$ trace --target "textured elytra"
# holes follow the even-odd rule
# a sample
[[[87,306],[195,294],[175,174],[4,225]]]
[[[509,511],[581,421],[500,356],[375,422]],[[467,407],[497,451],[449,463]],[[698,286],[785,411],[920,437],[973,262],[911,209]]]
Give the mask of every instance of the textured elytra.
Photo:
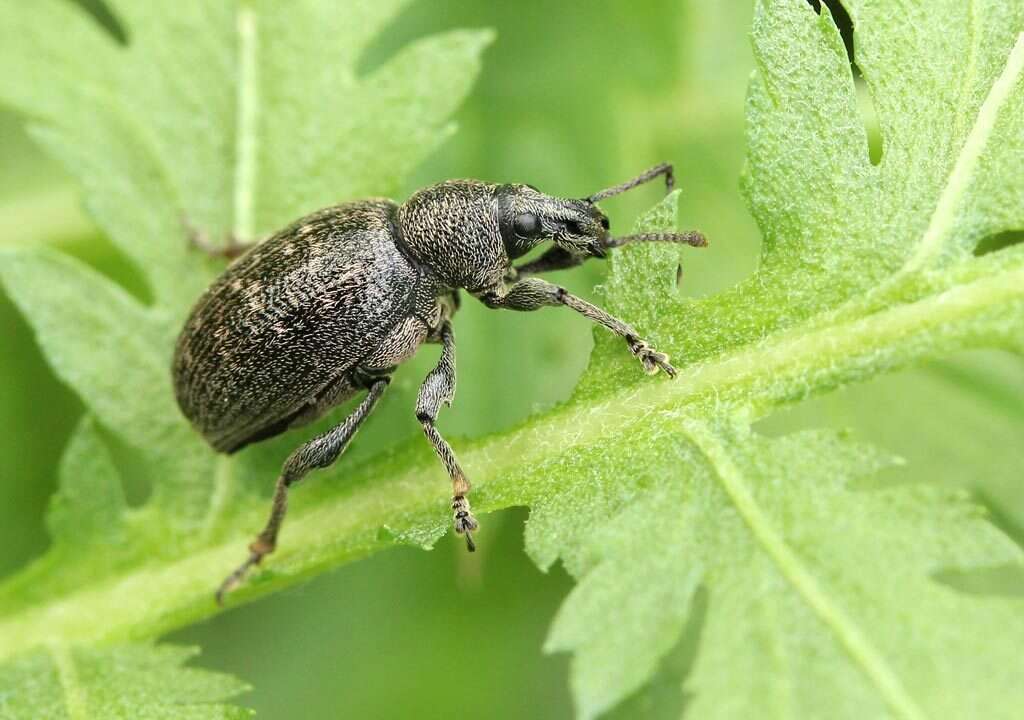
[[[425,278],[398,249],[392,237],[395,205],[387,200],[371,200],[328,208],[300,220],[240,257],[204,294],[187,322],[176,349],[173,367],[176,392],[182,410],[218,450],[232,451],[249,442],[316,419],[325,411],[350,396],[361,385],[351,376],[357,365],[371,374],[388,369],[412,353],[426,335],[432,310],[416,290]]]

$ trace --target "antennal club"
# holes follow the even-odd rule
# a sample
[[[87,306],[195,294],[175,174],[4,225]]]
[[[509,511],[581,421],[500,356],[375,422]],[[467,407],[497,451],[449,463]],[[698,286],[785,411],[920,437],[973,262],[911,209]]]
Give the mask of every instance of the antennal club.
[[[590,203],[594,203],[618,195],[661,176],[665,177],[666,190],[670,191],[674,185],[674,173],[672,163],[662,163],[653,167],[634,178],[620,184],[600,191],[586,198]]]

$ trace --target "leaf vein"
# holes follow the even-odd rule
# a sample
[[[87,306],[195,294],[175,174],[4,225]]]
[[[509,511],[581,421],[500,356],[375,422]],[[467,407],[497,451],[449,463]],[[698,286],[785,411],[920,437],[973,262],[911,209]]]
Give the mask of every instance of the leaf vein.
[[[79,680],[72,653],[68,647],[57,643],[48,644],[48,650],[54,662],[60,683],[69,720],[88,720],[90,716],[86,694]]]
[[[921,269],[941,253],[943,244],[953,229],[962,198],[965,194],[995,125],[999,112],[1009,97],[1024,68],[1024,33],[1021,33],[1009,55],[1006,65],[979,110],[974,124],[964,143],[940,196],[925,233],[914,254],[903,269],[901,276]]]
[[[209,507],[202,525],[202,535],[205,540],[209,540],[216,529],[219,521],[225,510],[233,492],[235,476],[234,471],[234,461],[230,456],[220,455],[216,460]]]
[[[254,198],[256,179],[256,170],[258,106],[258,67],[257,63],[258,29],[255,10],[244,6],[239,9],[237,17],[238,47],[238,65],[236,124],[236,155],[234,173],[234,213],[233,232],[235,240],[246,241],[254,238]]]
[[[902,717],[912,720],[924,720],[926,715],[906,689],[897,674],[852,617],[848,615],[839,603],[834,601],[809,570],[775,530],[744,482],[742,471],[734,462],[727,448],[701,423],[691,421],[684,423],[685,432],[711,463],[724,490],[765,553],[769,556],[782,574],[812,610],[833,632],[846,652],[878,689],[888,704]]]

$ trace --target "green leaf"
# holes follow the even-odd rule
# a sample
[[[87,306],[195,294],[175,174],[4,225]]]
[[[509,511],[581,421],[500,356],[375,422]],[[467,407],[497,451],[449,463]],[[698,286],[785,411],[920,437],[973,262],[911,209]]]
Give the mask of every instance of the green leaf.
[[[1024,447],[1017,440],[1024,431],[1024,364],[1020,356],[1004,352],[974,352],[930,364],[926,367],[883,376],[845,392],[831,394],[793,407],[789,412],[777,414],[766,421],[767,431],[774,434],[824,423],[854,428],[857,436],[896,451],[908,461],[896,471],[894,481],[940,483],[947,487],[970,489],[994,515],[1000,527],[1008,531],[1019,545],[1024,537],[1024,501],[1016,468],[1024,466]]]
[[[470,88],[490,31],[459,31],[419,40],[367,73],[358,67],[365,49],[406,3],[351,1],[343,8],[325,0],[290,3],[260,2],[109,3],[128,35],[122,46],[77,5],[60,0],[31,4],[2,0],[0,10],[8,39],[0,50],[0,99],[28,116],[33,136],[81,180],[88,210],[143,276],[149,292],[136,298],[80,262],[53,251],[2,251],[0,282],[29,322],[54,372],[82,398],[89,413],[76,432],[63,462],[61,486],[48,520],[55,542],[50,552],[7,583],[0,610],[43,605],[57,596],[107,582],[130,569],[178,559],[240,530],[231,521],[263,504],[242,478],[245,464],[216,458],[179,413],[170,386],[169,357],[183,315],[221,266],[190,247],[189,234],[196,230],[214,242],[255,239],[303,213],[346,198],[393,193],[407,173],[454,131],[449,118]],[[142,508],[127,509],[122,484],[126,468],[132,485],[150,490]],[[145,592],[123,604],[156,602]],[[4,638],[4,656],[16,651]]]
[[[88,554],[96,554],[104,546],[117,546],[125,542],[125,514],[127,506],[120,476],[92,418],[87,416],[81,422],[65,452],[60,469],[60,486],[52,501],[48,517],[49,528],[56,547],[84,555],[78,560],[88,562]]]
[[[879,2],[850,2],[859,57],[882,127],[883,159],[872,165],[846,52],[831,18],[796,0],[758,2],[753,35],[757,69],[747,94],[748,162],[742,183],[765,240],[759,271],[725,293],[695,301],[678,296],[672,281],[683,250],[663,245],[629,247],[613,255],[603,303],[676,358],[679,379],[645,378],[619,339],[598,333],[590,367],[570,402],[499,435],[456,444],[481,512],[528,504],[527,548],[543,568],[561,560],[580,583],[557,616],[547,649],[574,651],[572,684],[580,717],[594,717],[620,704],[692,709],[695,716],[1009,717],[1024,701],[1017,673],[1024,629],[1021,597],[960,593],[946,577],[1022,566],[1022,554],[964,494],[945,488],[890,479],[891,454],[825,430],[762,438],[750,426],[778,409],[856,381],[962,350],[1024,347],[1024,246],[974,257],[970,251],[986,236],[1024,226],[1024,35],[1024,6],[997,2],[910,3],[901,15]],[[38,118],[38,136],[82,177],[92,212],[150,282],[154,302],[147,306],[80,265],[50,253],[4,255],[0,279],[28,319],[58,374],[80,394],[103,431],[87,420],[74,436],[52,521],[54,552],[0,586],[0,658],[14,657],[53,640],[84,644],[152,637],[215,612],[210,592],[234,564],[267,510],[245,482],[270,483],[293,435],[227,460],[213,458],[176,414],[162,364],[187,305],[215,268],[187,248],[182,216],[214,237],[259,234],[336,197],[383,193],[447,132],[446,119],[472,78],[484,34],[457,34],[421,41],[362,77],[356,67],[363,48],[398,7],[353,1],[348,25],[327,2],[187,4],[181,9],[117,2],[131,43],[117,47],[63,3],[0,6],[17,31],[0,56],[18,71],[0,79],[0,95]],[[399,543],[432,544],[449,526],[448,481],[424,443],[355,466],[341,462],[295,493],[280,548],[234,597],[239,602],[294,584],[332,566]],[[141,510],[123,510],[116,479],[129,466],[154,488]],[[637,225],[642,231],[673,228],[679,195],[674,192]],[[94,560],[88,545],[110,532],[128,548],[113,561]],[[59,41],[37,30],[39,18],[71,28]],[[687,645],[697,646],[692,661],[679,669],[672,660]],[[317,45],[320,27],[349,41]],[[75,61],[94,52],[95,66]]]
[[[51,250],[29,252],[3,250],[0,276],[9,294],[25,315],[30,317],[39,342],[61,379],[77,391],[84,401],[107,427],[114,428],[130,443],[142,449],[180,443],[186,429],[168,389],[167,351],[174,339],[149,310],[116,285],[78,261]],[[59,283],[49,281],[59,276]]]
[[[1021,603],[996,597],[983,601],[952,592],[930,576],[938,569],[1020,560],[1020,550],[993,529],[963,495],[921,486],[856,489],[856,474],[868,474],[887,463],[872,450],[826,433],[802,433],[775,440],[760,439],[747,431],[710,428],[703,423],[684,423],[683,441],[644,448],[644,464],[638,467],[634,457],[607,456],[585,471],[600,476],[636,478],[645,490],[609,519],[590,517],[592,530],[579,536],[578,552],[587,555],[581,582],[561,609],[549,639],[549,649],[577,651],[572,675],[582,717],[592,717],[643,683],[674,643],[689,613],[694,589],[702,581],[710,596],[701,636],[701,650],[687,684],[693,695],[692,711],[697,717],[807,716],[827,706],[831,717],[883,716],[888,712],[907,717],[966,717],[984,707],[986,717],[1000,717],[1015,685],[1015,670],[972,672],[979,637],[986,637],[986,654],[1011,658],[1024,630],[1016,616]],[[549,537],[557,532],[562,505],[556,502],[531,519],[531,536]],[[992,627],[1004,628],[998,637],[988,637]]]
[[[939,554],[919,557],[917,567],[871,567],[872,554],[856,547],[877,540],[836,529],[863,496],[828,498],[822,486],[800,487],[817,465],[828,467],[835,480],[869,464],[861,451],[832,466],[840,455],[805,440],[804,477],[797,469],[798,453],[783,464],[788,480],[772,497],[730,493],[725,507],[688,508],[708,495],[707,487],[680,489],[677,498],[572,489],[537,506],[526,537],[542,567],[561,555],[582,583],[559,614],[548,647],[576,650],[572,678],[581,716],[590,718],[616,703],[651,676],[688,618],[695,572],[708,573],[709,611],[690,685],[695,716],[802,716],[829,707],[830,717],[891,713],[903,717],[968,717],[989,702],[989,716],[1000,716],[1021,702],[1011,673],[994,673],[971,660],[981,634],[992,657],[1011,658],[1024,630],[1013,618],[1020,601],[964,601],[956,608],[928,575],[950,565],[959,569],[1021,563],[1019,551],[974,518],[944,549],[934,542],[953,532],[944,513],[966,502],[941,492],[922,500],[920,489],[899,504],[886,529],[877,508],[862,509],[863,530],[887,539],[894,552],[912,536]],[[867,28],[881,78],[862,65],[882,121],[886,149],[881,166],[871,166],[844,47],[826,11],[819,18],[798,3],[759,2],[753,36],[758,68],[748,98],[749,158],[744,187],[766,239],[761,269],[735,290],[704,301],[655,301],[672,293],[654,284],[647,268],[675,264],[670,251],[659,248],[636,250],[626,262],[616,261],[608,286],[609,304],[628,317],[643,316],[689,358],[702,359],[775,333],[796,346],[811,337],[805,328],[848,330],[811,351],[816,366],[840,343],[854,350],[856,329],[871,312],[875,332],[883,328],[882,312],[903,302],[909,314],[926,291],[960,284],[965,275],[1003,272],[1003,288],[1021,280],[1019,252],[985,262],[968,256],[981,237],[1021,226],[1022,161],[1024,40],[1014,36],[1024,24],[1024,9],[1001,4],[980,18],[961,17],[941,60],[918,62],[908,71],[903,54],[911,46],[917,58],[937,55],[932,35],[918,33],[919,44],[907,43],[905,18],[874,22],[851,10]],[[597,478],[698,475],[669,458],[656,461],[665,437],[616,467],[550,469],[555,476]],[[714,471],[705,483],[763,483],[767,468],[744,469],[702,424],[688,421],[682,434],[701,449]],[[1021,335],[1021,299],[1016,293],[1004,308],[993,307],[984,322],[971,322],[972,341],[1013,347]],[[739,511],[777,578],[737,561],[743,532],[714,545],[724,513]],[[782,531],[793,525],[801,534],[796,546],[841,541],[819,570],[835,586],[836,599],[802,566]],[[761,366],[761,392],[788,401],[833,384],[812,372],[794,373],[804,387],[790,386],[767,363]],[[903,602],[914,607],[925,638],[930,624],[957,627],[934,646],[916,645],[916,633],[893,635],[905,622]],[[585,395],[605,384],[615,347],[605,338],[583,383]],[[857,618],[859,599],[879,594],[894,576],[902,580],[881,616]],[[818,616],[820,635],[805,643],[780,637],[780,624],[806,636],[814,622],[789,615],[797,603]],[[703,412],[729,416],[758,404],[724,391]],[[952,78],[948,88],[958,120],[936,119],[932,90]],[[938,327],[924,342],[944,344],[956,333],[954,320]],[[965,296],[961,287],[932,310],[952,314]],[[950,73],[959,40],[969,61]],[[877,368],[901,362],[880,353],[868,362]],[[650,559],[659,547],[672,548],[672,559]],[[884,650],[869,635],[900,640]],[[944,19],[966,12],[962,4],[950,4]],[[894,669],[891,659],[903,654],[916,660]],[[934,661],[921,673],[923,657],[948,660],[947,668]],[[752,358],[764,363],[775,353],[750,351]],[[906,580],[913,573],[923,581],[916,592]],[[683,316],[686,339],[673,332]],[[937,164],[934,147],[950,147]],[[824,511],[817,531],[811,510]],[[770,462],[771,449],[761,447],[758,454]],[[926,521],[911,524],[911,508]],[[844,567],[858,577],[839,580]]]
[[[992,3],[984,13],[950,2],[941,19],[951,27],[907,37],[908,21],[871,3],[851,4],[864,71],[882,123],[885,152],[880,166],[871,166],[845,50],[826,10],[818,17],[798,3],[758,3],[753,38],[758,67],[748,98],[749,155],[744,187],[766,240],[760,270],[736,289],[705,301],[654,301],[671,293],[653,284],[647,268],[674,262],[669,251],[646,247],[615,267],[607,286],[610,305],[628,317],[643,316],[689,359],[703,359],[748,343],[777,335],[797,347],[810,338],[807,328],[845,328],[807,354],[819,368],[838,343],[855,352],[857,325],[882,329],[884,312],[902,304],[908,314],[927,291],[959,285],[966,275],[1000,277],[1003,289],[1022,280],[1019,253],[975,261],[968,253],[984,236],[1022,226],[1022,90],[1024,8]],[[1024,630],[1009,609],[1020,601],[962,601],[970,608],[954,608],[929,576],[945,566],[967,568],[1020,563],[1020,552],[974,519],[951,544],[945,556],[920,557],[917,569],[844,561],[859,539],[836,529],[844,514],[858,510],[848,496],[831,505],[816,532],[811,510],[828,501],[822,487],[801,494],[795,456],[777,497],[729,497],[757,536],[741,506],[746,502],[771,524],[798,526],[802,542],[843,541],[820,571],[833,583],[846,566],[863,589],[833,600],[785,571],[793,552],[780,537],[781,556],[763,541],[760,555],[776,564],[782,583],[737,562],[741,532],[708,552],[724,509],[704,507],[691,516],[683,497],[659,497],[639,507],[635,497],[567,489],[565,497],[542,503],[531,518],[529,545],[543,567],[560,555],[581,581],[553,627],[550,648],[576,650],[572,677],[581,717],[593,717],[635,690],[676,642],[689,613],[688,598],[669,601],[672,592],[688,596],[698,573],[722,562],[718,577],[706,577],[710,607],[691,681],[695,716],[811,715],[828,706],[831,717],[891,712],[900,717],[969,716],[988,700],[993,717],[1020,703],[1012,674],[994,673],[971,660],[981,634],[991,657],[1011,658]],[[895,551],[907,538],[949,538],[942,512],[965,502],[939,494],[925,502],[918,496],[890,521],[887,539]],[[969,324],[972,343],[1012,346],[1020,340],[1022,304],[1017,294]],[[760,392],[788,402],[835,384],[825,373],[795,372],[801,387],[772,372],[770,352],[747,352],[760,365]],[[880,618],[846,615],[863,595],[875,594],[871,570],[904,579],[915,573],[925,584],[916,592],[903,581]],[[679,476],[679,461],[658,461],[655,444],[641,466],[630,451],[628,465],[581,470],[577,458],[572,477]],[[934,647],[914,646],[912,631],[884,651],[867,634],[886,640],[905,622],[902,601],[915,608],[926,635],[930,623],[957,627]],[[778,624],[807,635],[810,623],[788,615],[795,596],[817,616],[826,643],[780,641]],[[718,457],[710,480],[760,482],[765,470],[744,471],[730,459],[734,451],[713,441]],[[949,319],[917,342],[942,345],[957,333],[952,316],[966,295],[962,287],[928,310],[949,313]],[[605,338],[582,385],[584,395],[606,384],[615,345]],[[730,415],[757,407],[756,391],[741,398],[723,390],[703,412]],[[619,547],[594,526],[649,536],[650,543],[619,538]],[[831,470],[837,478],[867,464],[862,451]],[[824,465],[840,453],[815,452],[808,441],[806,460]],[[955,111],[955,118],[936,118],[936,91]],[[879,515],[865,512],[864,527],[884,537]],[[901,364],[883,351],[867,362],[876,368]],[[941,655],[950,665],[919,672],[922,660]],[[672,547],[673,560],[646,558],[652,547]],[[781,519],[760,512],[787,501],[793,504]],[[911,526],[908,506],[924,507],[925,522]],[[714,438],[691,421],[686,439]],[[907,654],[916,662],[896,669],[889,658]],[[953,553],[973,546],[982,548],[971,558]],[[616,380],[629,384],[628,367]],[[696,527],[711,517],[715,528]],[[703,500],[708,489],[689,490]]]
[[[150,527],[139,529],[159,538],[155,525],[170,532],[155,551],[177,556],[190,539],[211,540],[232,510],[244,507],[251,494],[236,486],[229,468],[213,456],[179,413],[170,388],[169,359],[181,319],[217,267],[188,245],[190,227],[216,242],[231,234],[252,239],[307,211],[345,198],[394,192],[401,178],[453,130],[447,118],[468,91],[490,32],[460,31],[419,41],[364,76],[355,68],[367,44],[404,4],[352,2],[344,13],[332,3],[113,3],[129,35],[128,46],[119,46],[79,8],[60,0],[46,0],[30,7],[13,1],[0,4],[12,40],[0,50],[0,59],[10,71],[0,81],[0,96],[33,117],[36,136],[83,181],[88,206],[119,248],[137,263],[154,293],[149,307],[79,262],[51,252],[4,251],[0,281],[28,318],[55,372],[78,393],[105,428],[145,458],[143,484],[152,484]],[[50,27],[68,28],[59,38]]]
[[[93,649],[55,645],[16,657],[0,665],[0,717],[4,720],[82,720],[86,718],[145,720],[168,719],[208,720],[252,717],[248,711],[222,703],[247,689],[244,684],[227,675],[181,666],[197,653],[196,649],[164,645],[136,644]]]

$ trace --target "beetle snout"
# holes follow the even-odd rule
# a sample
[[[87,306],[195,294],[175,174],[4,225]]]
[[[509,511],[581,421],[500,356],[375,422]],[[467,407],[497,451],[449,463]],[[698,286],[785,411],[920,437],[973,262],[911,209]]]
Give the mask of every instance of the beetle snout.
[[[573,234],[594,237],[606,235],[610,226],[607,216],[594,205],[583,199],[576,208],[576,216],[574,220],[570,221],[569,226]]]
[[[607,243],[610,236],[610,223],[608,217],[599,209],[595,205],[588,203],[588,218],[589,232],[586,234],[592,239],[587,250],[592,256],[600,258],[606,257],[606,253]]]
[[[592,203],[584,199],[567,202],[569,213],[563,222],[564,232],[564,242],[572,252],[585,254],[596,257],[604,257],[607,242],[609,222],[607,216]]]

